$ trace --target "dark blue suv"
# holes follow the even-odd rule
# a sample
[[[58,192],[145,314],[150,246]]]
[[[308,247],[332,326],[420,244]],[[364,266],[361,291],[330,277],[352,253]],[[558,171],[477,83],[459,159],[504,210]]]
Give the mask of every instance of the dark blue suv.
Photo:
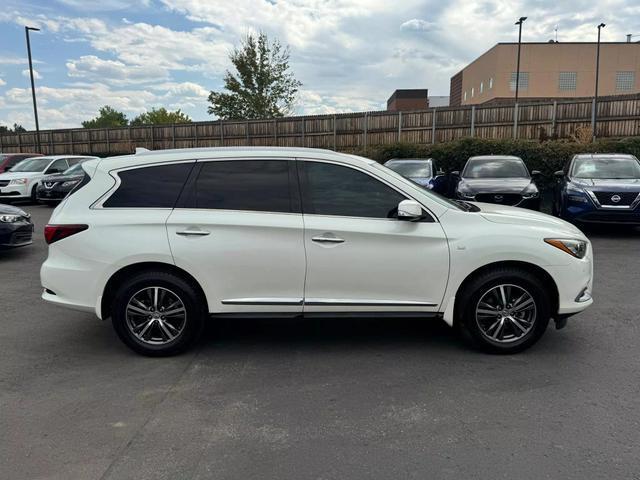
[[[554,191],[553,214],[574,223],[599,223],[640,224],[640,163],[635,156],[622,154],[580,154],[574,156],[562,170],[555,173],[557,179]]]

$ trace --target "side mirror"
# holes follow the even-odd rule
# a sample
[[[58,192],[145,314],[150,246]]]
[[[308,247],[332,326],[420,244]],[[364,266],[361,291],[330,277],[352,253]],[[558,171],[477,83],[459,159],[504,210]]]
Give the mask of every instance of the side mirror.
[[[397,216],[399,220],[406,220],[411,221],[420,219],[423,215],[423,210],[421,205],[417,202],[413,200],[402,200],[398,205],[398,209]]]
[[[561,170],[559,171],[554,172],[554,176],[559,179],[564,178],[565,174],[564,171]]]
[[[532,176],[540,176],[541,174],[542,173],[538,170],[533,170],[531,173]]]
[[[460,171],[458,170],[456,170],[449,173],[453,176],[458,177],[460,176]]]
[[[445,175],[445,174],[444,170],[440,169],[439,168],[436,172],[436,175],[439,176]]]

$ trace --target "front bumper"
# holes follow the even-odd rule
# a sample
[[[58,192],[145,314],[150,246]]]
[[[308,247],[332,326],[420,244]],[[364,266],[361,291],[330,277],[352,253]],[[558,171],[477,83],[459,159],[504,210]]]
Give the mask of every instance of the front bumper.
[[[72,188],[63,188],[58,186],[48,189],[42,185],[38,185],[36,196],[38,200],[45,201],[60,201],[64,199],[68,194]]]
[[[33,232],[34,230],[34,225],[29,222],[17,222],[13,223],[0,223],[0,248],[13,248],[26,246],[32,243]]]
[[[589,244],[587,253],[583,259],[573,259],[569,265],[545,267],[554,280],[558,289],[558,310],[555,318],[569,316],[581,312],[593,304],[593,259],[592,246]]]
[[[0,187],[0,198],[16,199],[20,199],[29,198],[30,194],[28,189],[28,185],[8,185],[6,186]]]

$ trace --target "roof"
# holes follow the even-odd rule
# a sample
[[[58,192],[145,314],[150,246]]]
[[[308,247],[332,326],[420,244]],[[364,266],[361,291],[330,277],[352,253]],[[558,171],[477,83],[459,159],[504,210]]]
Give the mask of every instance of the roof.
[[[519,157],[510,155],[481,155],[479,156],[473,156],[468,159],[471,160],[477,160],[475,159],[481,160],[502,159],[523,160]]]
[[[430,158],[393,158],[388,160],[385,164],[391,162],[425,162],[432,163],[434,159]]]
[[[613,153],[584,153],[582,154],[577,154],[573,157],[580,158],[592,158],[596,157],[600,158],[604,157],[615,158],[636,158],[633,154]]]
[[[43,159],[49,159],[54,160],[58,159],[77,158],[87,158],[96,159],[100,157],[94,157],[96,156],[87,155],[49,155],[45,156],[40,156],[36,158]]]
[[[258,158],[266,160],[284,158],[303,158],[339,160],[343,163],[352,165],[375,164],[374,160],[354,155],[335,152],[331,150],[295,147],[212,147],[208,148],[192,148],[149,151],[139,150],[137,154],[111,157],[101,160],[99,165],[103,168],[113,169],[131,166],[186,160],[211,159],[219,158],[240,159]]]

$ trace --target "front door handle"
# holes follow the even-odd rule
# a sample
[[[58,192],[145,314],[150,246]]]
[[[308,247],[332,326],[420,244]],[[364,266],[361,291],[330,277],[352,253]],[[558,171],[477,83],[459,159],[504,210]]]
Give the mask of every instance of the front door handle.
[[[313,236],[312,241],[318,243],[344,243],[345,240],[340,238],[334,237],[328,237],[320,236],[318,237],[314,237]]]
[[[206,236],[210,234],[210,232],[209,231],[201,230],[185,230],[183,231],[177,231],[176,234],[182,236]]]

